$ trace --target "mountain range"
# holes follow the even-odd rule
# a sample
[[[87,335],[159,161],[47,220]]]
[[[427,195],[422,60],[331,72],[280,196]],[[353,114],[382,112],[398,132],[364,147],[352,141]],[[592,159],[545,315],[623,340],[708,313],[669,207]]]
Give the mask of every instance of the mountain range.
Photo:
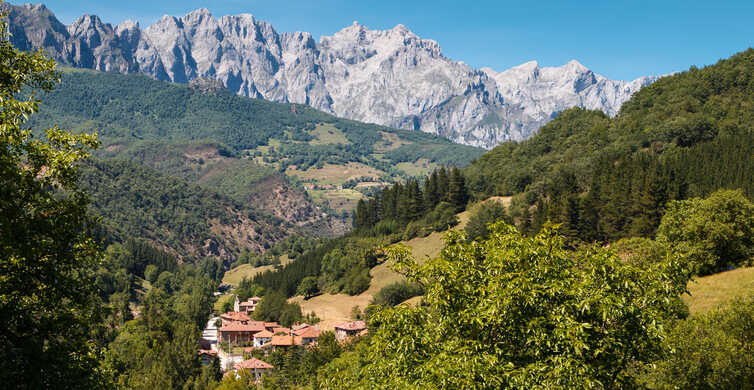
[[[322,36],[318,43],[308,32],[278,33],[270,23],[258,20],[248,13],[214,18],[207,9],[198,9],[181,17],[165,16],[146,28],[130,20],[114,27],[94,15],[83,15],[67,27],[44,5],[12,5],[5,3],[0,6],[7,12],[12,44],[21,49],[42,48],[63,65],[113,72],[145,74],[157,79],[183,83],[199,78],[216,78],[228,89],[239,95],[276,101],[304,104],[341,117],[394,127],[432,133],[462,144],[491,148],[503,141],[526,139],[561,111],[574,106],[602,110],[612,117],[632,93],[658,79],[651,76],[629,81],[614,81],[597,74],[574,60],[560,67],[541,67],[534,61],[500,72],[487,68],[477,69],[444,56],[437,41],[421,38],[402,25],[386,30],[371,30],[356,22],[331,36]]]

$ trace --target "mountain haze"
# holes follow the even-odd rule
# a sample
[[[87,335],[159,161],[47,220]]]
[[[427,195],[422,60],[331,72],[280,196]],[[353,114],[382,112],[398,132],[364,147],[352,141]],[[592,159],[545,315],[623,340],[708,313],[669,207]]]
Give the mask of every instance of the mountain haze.
[[[503,141],[526,139],[560,111],[575,106],[600,110],[614,116],[624,101],[639,88],[654,81],[656,77],[643,77],[630,82],[608,80],[574,61],[559,67],[540,67],[533,61],[500,73],[488,68],[478,70],[444,56],[437,42],[419,37],[402,24],[385,31],[371,30],[357,22],[330,36],[323,36],[318,43],[308,32],[278,33],[272,25],[245,14],[214,18],[207,9],[199,9],[181,17],[165,16],[145,29],[137,23],[128,21],[114,27],[93,15],[83,15],[69,26],[62,25],[45,5],[3,6],[8,11],[12,43],[21,49],[44,48],[55,60],[70,66],[125,73],[143,73],[157,79],[183,83],[199,77],[217,78],[231,91],[244,96],[304,104],[341,117],[435,134],[463,144],[490,148]]]

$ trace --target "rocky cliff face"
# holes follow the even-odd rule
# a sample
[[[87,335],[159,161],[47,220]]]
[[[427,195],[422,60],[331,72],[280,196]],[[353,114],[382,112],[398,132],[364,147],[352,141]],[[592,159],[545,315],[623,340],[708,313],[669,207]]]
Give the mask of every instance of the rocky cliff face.
[[[503,141],[526,139],[561,110],[576,106],[602,110],[613,116],[633,92],[657,79],[645,77],[629,82],[609,80],[572,61],[561,67],[540,67],[533,61],[500,73],[488,68],[477,70],[443,56],[438,42],[418,37],[402,25],[383,31],[374,31],[356,23],[316,43],[310,33],[277,33],[271,25],[246,14],[215,18],[205,9],[196,10],[180,18],[166,16],[144,30],[135,22],[126,22],[115,27],[101,22],[97,16],[85,15],[66,28],[42,5],[13,6],[3,3],[0,7],[10,11],[8,18],[13,43],[21,49],[43,48],[56,60],[71,66],[127,73],[140,72],[158,79],[184,83],[199,77],[213,77],[240,95],[277,101],[301,103],[346,118],[433,133],[460,143],[490,148]]]

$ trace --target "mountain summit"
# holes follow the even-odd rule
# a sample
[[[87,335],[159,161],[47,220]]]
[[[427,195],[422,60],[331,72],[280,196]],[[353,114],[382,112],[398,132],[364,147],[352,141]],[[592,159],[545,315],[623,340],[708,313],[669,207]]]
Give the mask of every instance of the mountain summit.
[[[444,56],[437,41],[421,38],[401,24],[389,30],[371,30],[357,22],[330,36],[323,36],[318,44],[307,32],[279,33],[268,23],[245,14],[215,18],[206,8],[196,10],[182,17],[165,16],[146,29],[130,21],[114,27],[93,15],[85,15],[66,27],[43,5],[16,6],[3,3],[0,8],[7,10],[12,42],[21,49],[43,48],[57,61],[70,66],[126,73],[143,73],[157,79],[183,83],[199,77],[217,78],[229,89],[243,96],[304,104],[346,118],[433,133],[464,144],[490,148],[503,141],[525,139],[563,110],[575,106],[602,110],[612,116],[637,89],[654,81],[657,77],[643,77],[630,82],[610,80],[573,61],[559,67],[541,67],[534,61],[500,72],[485,68],[478,70]]]

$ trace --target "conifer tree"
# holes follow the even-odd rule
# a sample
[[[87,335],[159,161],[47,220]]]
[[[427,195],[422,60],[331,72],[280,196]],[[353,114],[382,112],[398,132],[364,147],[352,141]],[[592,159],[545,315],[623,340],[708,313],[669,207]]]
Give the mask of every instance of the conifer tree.
[[[438,193],[438,170],[433,170],[426,180],[424,188],[424,207],[426,210],[430,210],[434,208],[440,200],[440,197]]]
[[[465,179],[458,168],[452,166],[448,178],[448,186],[447,197],[449,202],[455,206],[457,211],[460,211],[464,209],[469,198],[468,192],[465,183]]]
[[[448,194],[448,190],[449,182],[448,173],[445,167],[440,167],[437,171],[437,185],[438,203],[444,201],[449,201]]]

